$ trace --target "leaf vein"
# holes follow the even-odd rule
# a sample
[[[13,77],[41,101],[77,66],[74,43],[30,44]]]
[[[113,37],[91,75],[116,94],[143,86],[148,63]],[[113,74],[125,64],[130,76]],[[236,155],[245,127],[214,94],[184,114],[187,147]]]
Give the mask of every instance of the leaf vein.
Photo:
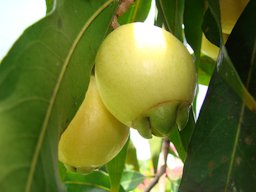
[[[27,102],[30,102],[34,100],[35,101],[42,101],[48,103],[50,102],[47,99],[38,97],[26,97],[28,98],[21,99],[15,102],[12,101],[10,105],[9,101],[7,107],[3,107],[3,105],[1,105],[0,112],[1,113],[3,113],[7,111],[17,107],[18,106]]]
[[[33,178],[35,171],[40,152],[46,133],[47,128],[48,126],[55,102],[60,86],[68,65],[77,46],[82,37],[90,25],[96,17],[114,1],[115,0],[109,0],[106,2],[95,11],[88,20],[82,28],[78,34],[71,47],[65,60],[55,87],[53,91],[52,95],[46,115],[44,120],[37,144],[36,145],[35,152],[33,156],[31,164],[31,168],[29,172],[25,190],[26,192],[30,192],[31,190]]]
[[[240,117],[238,123],[237,129],[235,137],[233,149],[232,148],[231,158],[228,170],[226,183],[225,186],[225,190],[223,191],[227,192],[228,191],[228,187],[230,182],[232,173],[235,160],[235,158],[237,151],[239,139],[242,125],[244,113],[245,111],[245,105],[243,104],[241,108]]]

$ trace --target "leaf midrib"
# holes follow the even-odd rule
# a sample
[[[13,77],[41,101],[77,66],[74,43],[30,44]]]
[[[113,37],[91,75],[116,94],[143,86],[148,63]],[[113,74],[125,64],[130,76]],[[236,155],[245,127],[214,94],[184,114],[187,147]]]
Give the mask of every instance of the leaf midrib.
[[[134,22],[138,13],[138,11],[141,1],[139,0],[137,0],[135,4],[134,12],[133,13],[132,18],[132,22]]]
[[[30,192],[32,186],[34,173],[35,173],[37,163],[41,149],[46,133],[46,131],[48,127],[51,115],[53,111],[53,107],[55,103],[57,95],[58,92],[65,73],[68,65],[69,65],[70,61],[75,50],[78,44],[86,31],[95,18],[115,0],[108,0],[108,1],[98,8],[88,20],[78,34],[69,51],[59,75],[58,79],[54,88],[47,112],[43,122],[42,128],[39,137],[38,141],[35,148],[35,152],[32,159],[31,166],[28,176],[25,188],[25,192]]]
[[[232,151],[231,160],[229,166],[227,177],[227,179],[225,187],[225,192],[227,192],[231,177],[236,154],[237,151],[241,128],[242,128],[242,124],[245,111],[245,104],[243,103],[241,107],[240,117],[239,120],[236,134],[234,142],[234,146]],[[255,38],[254,43],[253,50],[251,55],[252,55],[250,62],[251,65],[250,66],[249,72],[247,77],[246,86],[247,90],[249,87],[249,86],[252,76],[253,70],[255,66],[256,62],[256,40]]]

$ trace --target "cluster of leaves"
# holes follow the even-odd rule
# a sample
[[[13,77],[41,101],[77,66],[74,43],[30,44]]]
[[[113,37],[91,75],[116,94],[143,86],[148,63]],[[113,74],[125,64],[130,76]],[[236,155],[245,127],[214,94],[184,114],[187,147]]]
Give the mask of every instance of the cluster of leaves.
[[[13,46],[0,65],[0,191],[48,192],[57,191],[134,191],[138,184],[144,180],[145,176],[139,172],[136,155],[128,142],[118,156],[100,170],[88,175],[84,175],[67,171],[57,160],[57,146],[59,137],[76,112],[87,89],[89,79],[94,63],[94,57],[101,42],[111,29],[109,27],[119,2],[114,0],[76,0],[72,1],[62,0],[46,0],[47,8],[47,13],[46,17],[29,27]],[[182,131],[174,130],[169,139],[174,143],[180,157],[185,163],[183,174],[178,191],[256,191],[255,183],[256,159],[256,120],[256,103],[254,99],[256,95],[256,24],[253,18],[256,18],[256,1],[251,0],[239,19],[225,46],[221,34],[220,14],[218,1],[212,0],[156,0],[157,14],[155,25],[163,26],[183,42],[187,42],[192,47],[198,71],[198,82],[209,86],[208,92],[199,117],[195,122],[192,111],[186,128]],[[118,19],[120,24],[138,21],[144,21],[149,12],[151,1],[143,0],[136,0],[127,12]],[[203,31],[213,43],[220,46],[219,58],[215,61],[201,54],[201,40]],[[151,141],[153,166],[156,173],[161,144],[158,140]],[[128,158],[132,159],[133,169],[127,169]],[[209,9],[204,10],[206,1]]]

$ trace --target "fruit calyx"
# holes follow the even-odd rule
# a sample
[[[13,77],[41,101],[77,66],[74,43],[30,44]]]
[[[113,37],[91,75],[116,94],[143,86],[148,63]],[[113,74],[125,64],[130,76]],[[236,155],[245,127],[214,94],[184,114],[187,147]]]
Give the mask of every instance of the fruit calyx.
[[[134,121],[133,120],[132,127],[136,129],[137,129],[141,136],[148,139],[153,137],[151,136],[154,135],[160,137],[168,137],[173,129],[177,127],[180,131],[184,128],[187,123],[189,115],[190,106],[191,106],[190,102],[173,101],[169,101],[157,105],[157,106],[150,108],[149,110]]]

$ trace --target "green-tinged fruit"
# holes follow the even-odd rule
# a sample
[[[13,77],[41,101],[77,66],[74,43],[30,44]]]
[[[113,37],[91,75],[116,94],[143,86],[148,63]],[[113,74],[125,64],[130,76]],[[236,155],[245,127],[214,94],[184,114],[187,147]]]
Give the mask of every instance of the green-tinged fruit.
[[[151,138],[153,133],[153,135],[161,137],[168,136],[172,130],[172,128],[176,127],[180,130],[182,130],[185,126],[188,120],[189,114],[190,104],[186,103],[179,104],[179,102],[172,102],[170,103],[165,103],[157,106],[147,111],[147,113],[143,116],[139,118],[134,121],[133,127],[136,127],[139,133],[145,138]]]
[[[79,172],[88,173],[107,163],[120,152],[128,138],[129,132],[129,128],[120,122],[107,111],[100,98],[96,86],[94,77],[91,77],[91,79],[85,98],[73,119],[62,135],[59,142],[59,159],[69,170]]]
[[[150,138],[154,135],[163,137],[168,136],[172,128],[184,126],[186,124],[185,115],[178,116],[179,106],[183,105],[190,106],[193,100],[196,81],[196,72],[194,63],[192,57],[184,45],[175,37],[172,34],[161,28],[143,23],[131,23],[119,27],[108,35],[100,47],[97,54],[95,62],[95,69],[96,83],[103,102],[110,112],[123,123],[130,127],[136,128],[143,137]]]

